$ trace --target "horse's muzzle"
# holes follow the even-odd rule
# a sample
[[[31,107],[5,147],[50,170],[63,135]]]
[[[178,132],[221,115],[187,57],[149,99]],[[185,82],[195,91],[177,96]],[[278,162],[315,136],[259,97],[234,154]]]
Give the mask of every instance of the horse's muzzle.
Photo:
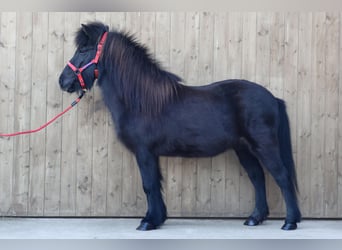
[[[75,90],[75,85],[74,80],[70,81],[67,81],[63,75],[61,75],[59,79],[59,83],[60,87],[63,91],[67,91],[65,92],[71,93],[75,92],[76,88]]]

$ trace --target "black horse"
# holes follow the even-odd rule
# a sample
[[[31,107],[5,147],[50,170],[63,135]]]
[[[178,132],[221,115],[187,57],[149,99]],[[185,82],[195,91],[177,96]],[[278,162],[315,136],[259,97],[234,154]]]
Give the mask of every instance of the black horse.
[[[137,230],[152,230],[162,225],[167,217],[166,207],[161,195],[161,174],[159,166],[159,156],[204,157],[211,157],[230,149],[234,149],[255,188],[255,209],[244,225],[256,226],[268,217],[269,211],[266,199],[264,169],[269,171],[282,191],[287,210],[285,223],[281,229],[288,230],[296,229],[301,219],[301,214],[297,204],[297,186],[295,168],[292,154],[289,124],[284,101],[276,98],[267,90],[260,85],[244,80],[227,80],[200,87],[183,86],[179,77],[165,70],[153,59],[146,48],[138,43],[131,35],[115,31],[108,31],[108,26],[97,22],[83,25],[77,32],[75,41],[77,49],[74,55],[61,74],[59,81],[62,90],[70,92],[80,92],[91,89],[98,74],[98,84],[101,89],[105,103],[111,113],[118,137],[127,148],[135,154],[142,178],[143,189],[146,194],[148,207],[146,214]]]

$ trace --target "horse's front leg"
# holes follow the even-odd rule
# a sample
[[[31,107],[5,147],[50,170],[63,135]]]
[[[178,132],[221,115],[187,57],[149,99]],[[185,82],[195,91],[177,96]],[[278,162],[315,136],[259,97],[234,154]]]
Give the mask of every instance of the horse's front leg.
[[[144,230],[142,231],[157,229],[166,219],[166,207],[163,200],[161,192],[161,180],[162,178],[159,167],[159,161],[158,157],[154,155],[146,149],[143,149],[136,152],[136,157],[140,172],[142,180],[143,186],[144,191],[146,195],[148,209],[146,215],[142,220],[140,225],[138,226],[137,230]]]

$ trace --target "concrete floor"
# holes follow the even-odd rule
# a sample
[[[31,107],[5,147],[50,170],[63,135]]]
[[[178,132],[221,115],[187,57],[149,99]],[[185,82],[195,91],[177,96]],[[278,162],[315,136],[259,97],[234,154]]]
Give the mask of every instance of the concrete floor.
[[[279,228],[283,225],[283,220],[268,220],[261,225],[256,227],[251,227],[243,226],[243,220],[191,219],[170,219],[158,230],[146,232],[136,231],[135,229],[139,223],[140,219],[114,219],[110,218],[106,219],[52,219],[20,218],[2,218],[0,221],[0,239],[342,239],[342,220],[304,220],[295,231],[284,231]]]

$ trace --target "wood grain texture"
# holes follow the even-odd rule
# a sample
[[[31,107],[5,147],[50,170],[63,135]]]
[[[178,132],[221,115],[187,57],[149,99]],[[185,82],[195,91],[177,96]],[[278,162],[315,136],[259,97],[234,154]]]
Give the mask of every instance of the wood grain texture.
[[[30,128],[31,92],[32,62],[32,13],[26,13],[17,17],[16,54],[16,82],[14,102],[14,114],[17,114],[14,118],[14,131],[21,131]],[[17,137],[14,141],[15,148],[14,149],[14,161],[13,163],[15,167],[13,173],[13,203],[12,205],[13,213],[17,215],[27,215],[28,192],[29,178],[29,173],[30,167],[29,163],[30,155],[30,139],[28,135],[27,137]]]
[[[49,18],[48,13],[33,13],[33,30],[32,53],[32,62],[36,69],[32,71],[31,112],[31,128],[37,128],[47,120],[46,114],[47,110],[46,106],[47,102],[47,85],[48,59],[47,55],[48,51],[48,22]],[[30,156],[30,179],[29,194],[28,215],[33,216],[43,216],[44,210],[45,177],[46,144],[46,130],[39,133],[30,135],[30,145],[31,149]]]
[[[0,113],[2,117],[0,124],[1,131],[14,131],[14,116],[15,104],[14,100],[15,96],[16,68],[15,64],[16,60],[16,34],[17,14],[12,12],[10,13],[0,13],[1,20],[0,33],[0,54],[1,58],[6,58],[6,60],[0,60],[0,68],[1,72],[0,77],[0,85],[2,89],[0,93]],[[0,138],[0,177],[1,181],[0,186],[1,190],[0,197],[0,210],[1,214],[6,214],[13,215],[12,204],[13,185],[14,151],[15,145],[13,139]]]
[[[299,184],[300,196],[299,198],[303,212],[303,216],[308,216],[310,213],[310,190],[311,176],[306,173],[311,172],[311,138],[312,134],[311,127],[311,112],[316,112],[311,109],[312,80],[313,76],[312,67],[312,57],[313,13],[300,13],[299,20],[299,37],[298,52],[299,50],[298,59],[298,81],[297,90],[298,96],[297,115],[298,119],[297,124],[297,173],[300,179]]]
[[[64,50],[64,13],[49,13],[48,42],[48,67],[47,90],[46,97],[47,95],[47,115],[48,119],[58,113],[62,111],[62,95],[58,83],[59,74],[55,69],[64,67],[63,49]],[[45,180],[44,211],[44,215],[51,216],[58,216],[59,214],[60,201],[61,165],[61,138],[62,124],[60,119],[46,129],[46,145]]]
[[[324,208],[325,206],[324,216],[329,217],[337,217],[338,201],[338,189],[336,188],[338,185],[338,177],[337,172],[338,168],[337,161],[338,148],[337,148],[338,128],[338,103],[339,69],[338,65],[339,59],[339,29],[340,22],[338,13],[331,12],[333,13],[326,13],[325,23],[326,21],[326,36],[324,49],[325,51],[325,116],[325,131],[323,135],[324,139],[324,157]]]
[[[311,213],[316,215],[320,213],[320,209],[323,205],[323,197],[324,188],[323,190],[324,154],[324,138],[321,136],[324,134],[325,98],[325,51],[324,46],[325,42],[324,40],[326,28],[325,23],[325,13],[314,13],[313,20],[313,28],[312,45],[313,43],[312,56],[313,77],[312,84],[312,110],[313,110],[311,118],[312,141],[311,154],[311,162],[317,163],[312,168],[311,172],[310,195],[310,201]]]
[[[340,38],[339,57],[340,55],[339,62],[339,112],[338,116],[339,118],[338,127],[339,131],[338,142],[338,173],[337,171],[338,185],[337,189],[338,191],[338,197],[340,197],[342,193],[342,154],[340,153],[342,149],[342,123],[341,119],[342,115],[342,73],[341,75],[342,69],[342,20],[342,13],[339,13],[340,21],[340,28],[339,32]],[[337,197],[338,203],[338,216],[341,217],[342,215],[342,199],[338,198]]]
[[[147,47],[164,68],[180,76],[186,85],[199,85],[230,78],[241,78],[254,81],[269,89],[274,95],[285,100],[290,121],[292,146],[299,182],[299,201],[304,217],[325,218],[334,218],[342,216],[342,171],[341,167],[342,129],[342,76],[341,13],[316,12],[312,13],[232,12],[153,12],[45,13],[18,13],[2,12],[0,16],[0,56],[7,59],[0,61],[0,114],[0,132],[8,132],[38,127],[71,103],[77,97],[61,91],[58,85],[58,76],[74,52],[74,35],[80,24],[95,20],[105,22],[112,28],[129,32]],[[143,216],[146,208],[146,200],[135,158],[117,139],[111,117],[103,104],[100,89],[95,85],[78,106],[47,129],[36,134],[14,138],[0,138],[0,216]],[[234,152],[230,151],[211,158],[160,158],[164,194],[169,216],[237,217],[249,215],[254,205],[254,191],[247,175],[240,165]],[[271,176],[267,174],[267,191],[271,217],[284,217],[285,207],[280,192]]]
[[[284,60],[284,72],[283,76],[284,80],[283,87],[284,100],[286,101],[286,107],[290,122],[291,136],[292,149],[293,153],[293,158],[297,159],[297,114],[298,96],[297,87],[298,79],[297,81],[298,71],[298,46],[299,24],[299,13],[285,13],[285,27]]]

